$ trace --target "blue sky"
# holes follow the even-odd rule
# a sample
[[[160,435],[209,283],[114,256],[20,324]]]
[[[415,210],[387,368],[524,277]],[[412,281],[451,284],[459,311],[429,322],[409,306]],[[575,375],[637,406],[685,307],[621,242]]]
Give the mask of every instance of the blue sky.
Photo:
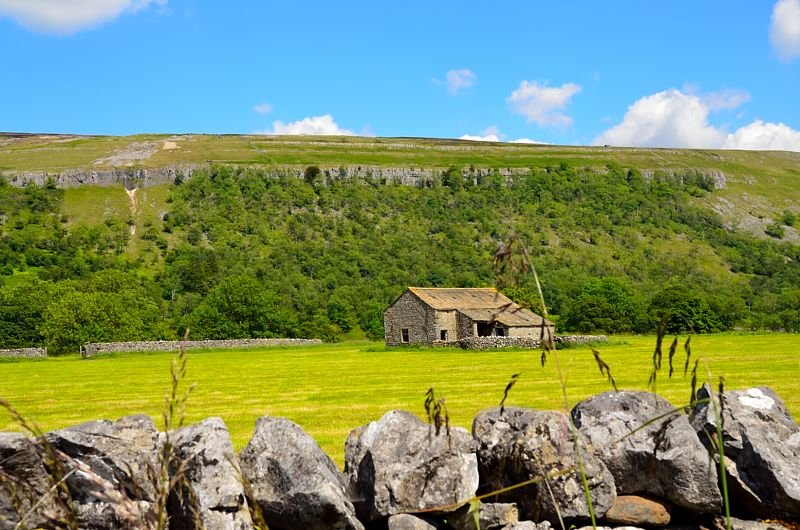
[[[0,0],[0,130],[97,134],[155,132],[356,134],[384,136],[463,137],[578,145],[601,144],[707,148],[800,149],[800,0],[540,1],[354,1],[28,0]]]

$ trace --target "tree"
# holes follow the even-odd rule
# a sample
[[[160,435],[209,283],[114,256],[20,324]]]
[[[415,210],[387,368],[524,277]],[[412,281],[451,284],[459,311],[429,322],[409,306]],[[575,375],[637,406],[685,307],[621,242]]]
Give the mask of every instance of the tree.
[[[19,348],[44,345],[45,339],[39,328],[44,316],[45,309],[50,296],[51,284],[39,281],[0,290],[0,344],[5,348]]]
[[[655,294],[650,304],[649,310],[651,321],[653,327],[663,319],[665,323],[665,329],[667,333],[691,332],[696,333],[709,333],[721,331],[723,328],[716,313],[711,308],[703,293],[698,291],[694,291],[684,284],[672,283],[667,285]]]
[[[275,294],[266,290],[257,279],[247,276],[232,276],[223,280],[211,290],[190,315],[187,321],[192,337],[199,339],[225,339],[279,337],[292,337],[296,335],[297,322],[292,312],[287,307],[287,303]]]
[[[618,333],[638,330],[637,321],[644,305],[643,301],[637,293],[624,279],[616,278],[592,279],[586,284],[577,299],[567,305],[562,321],[567,329],[591,333],[596,332]]]
[[[452,166],[446,170],[442,176],[442,184],[455,192],[463,189],[465,184],[464,178],[459,168]]]

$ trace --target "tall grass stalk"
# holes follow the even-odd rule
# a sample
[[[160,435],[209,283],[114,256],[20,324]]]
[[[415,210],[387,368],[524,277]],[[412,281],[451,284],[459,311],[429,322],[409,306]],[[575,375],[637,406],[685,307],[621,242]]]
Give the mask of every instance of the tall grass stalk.
[[[724,427],[724,407],[723,403],[724,395],[724,380],[721,376],[719,380],[717,400],[714,400],[713,395],[710,398],[714,413],[716,432],[716,446],[718,461],[718,470],[722,493],[725,512],[726,524],[726,530],[732,530],[732,525],[727,480],[727,474],[725,458],[723,433]],[[710,382],[711,376],[710,369],[706,366],[707,375]]]
[[[536,287],[543,319],[548,320],[547,307],[537,272],[532,262],[525,246],[516,235],[512,234],[496,251],[494,257],[494,266],[498,284],[501,288],[507,280],[515,280],[518,276],[532,273]],[[542,352],[541,361],[543,366],[548,355],[552,355],[555,360],[558,377],[563,399],[565,412],[570,430],[578,464],[578,470],[593,530],[597,528],[595,515],[578,432],[570,412],[570,403],[567,393],[566,381],[562,370],[558,353],[549,327],[545,326],[543,320],[542,325]],[[558,505],[554,504],[561,522],[563,528],[563,522]]]

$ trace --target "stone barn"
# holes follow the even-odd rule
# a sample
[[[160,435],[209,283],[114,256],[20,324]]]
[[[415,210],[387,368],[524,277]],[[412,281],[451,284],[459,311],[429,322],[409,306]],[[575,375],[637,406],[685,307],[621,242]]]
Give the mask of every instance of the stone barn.
[[[526,337],[540,340],[545,333],[554,334],[554,323],[520,306],[493,288],[426,288],[410,287],[384,312],[384,320],[386,345],[397,345],[411,343],[451,342],[474,337]]]

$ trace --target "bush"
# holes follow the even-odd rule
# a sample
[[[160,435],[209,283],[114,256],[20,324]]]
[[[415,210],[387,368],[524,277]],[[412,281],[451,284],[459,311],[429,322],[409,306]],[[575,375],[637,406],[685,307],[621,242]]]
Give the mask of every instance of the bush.
[[[778,239],[782,239],[785,234],[785,230],[783,225],[777,222],[776,222],[766,226],[765,233],[771,237]]]

